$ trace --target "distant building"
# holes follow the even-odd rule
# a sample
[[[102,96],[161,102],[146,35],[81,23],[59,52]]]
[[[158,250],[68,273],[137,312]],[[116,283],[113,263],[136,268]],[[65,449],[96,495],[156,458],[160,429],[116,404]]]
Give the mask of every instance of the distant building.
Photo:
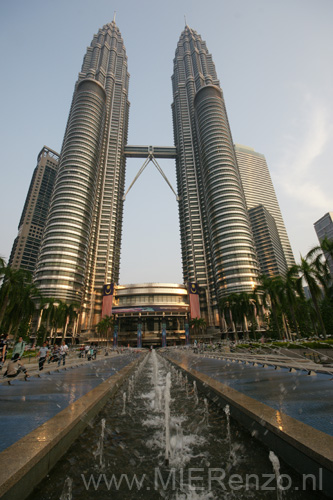
[[[60,165],[35,275],[35,283],[44,296],[58,298],[68,303],[77,302],[81,304],[81,333],[91,332],[101,316],[104,285],[119,284],[120,257],[124,195],[126,154],[133,156],[133,147],[126,150],[129,113],[127,56],[120,32],[114,20],[100,28],[87,49],[75,88],[62,148]],[[258,283],[259,267],[223,97],[211,55],[201,37],[190,26],[185,26],[177,45],[174,61],[172,106],[175,146],[177,180],[184,283],[198,284],[203,316],[210,327],[219,326],[219,299],[233,292],[252,291]],[[147,162],[152,159],[154,148],[149,147]],[[135,154],[141,156],[139,145]]]
[[[119,328],[118,332],[119,344],[126,345],[136,346],[138,323],[141,323],[143,345],[161,345],[161,340],[162,324],[165,323],[167,343],[184,343],[185,339],[185,324],[188,320],[189,302],[187,287],[181,284],[159,283],[146,283],[142,284],[117,285],[115,291],[112,312],[115,316]]]
[[[235,144],[235,150],[248,210],[250,210],[261,205],[265,208],[274,219],[279,237],[280,239],[285,261],[288,268],[295,264],[295,261],[276,195],[264,154],[257,153],[253,148],[238,144]],[[279,255],[275,255],[274,260],[279,261],[281,260]],[[276,265],[272,261],[272,266]]]
[[[326,236],[328,240],[333,240],[333,212],[327,212],[324,216],[314,223],[314,227],[319,241],[320,243]],[[326,256],[330,271],[332,278],[333,276],[333,263],[332,259],[328,256]]]
[[[59,159],[59,154],[44,145],[38,156],[37,165],[34,170],[18,228],[18,234],[14,242],[9,260],[9,265],[15,269],[22,269],[34,272],[39,251],[43,232],[47,217],[55,180]]]
[[[186,25],[178,42],[174,60],[174,71],[172,76],[173,94],[172,106],[175,144],[177,150],[176,167],[179,202],[179,213],[184,283],[198,283],[201,295],[201,311],[209,326],[218,325],[220,299],[232,293],[252,292],[258,282],[259,269],[241,181],[239,173],[224,99],[212,57],[208,50],[205,42],[197,32]]]
[[[256,248],[261,272],[263,274],[271,277],[280,275],[285,275],[288,269],[285,257],[274,218],[263,205],[259,205],[249,210],[249,214]]]
[[[80,323],[85,331],[100,320],[103,284],[118,283],[119,275],[124,186],[125,182],[125,162],[124,149],[127,139],[129,106],[128,95],[129,74],[127,70],[127,57],[120,31],[114,21],[100,29],[87,49],[74,91],[61,152],[61,158],[53,196],[35,275],[35,283],[44,296],[57,298],[68,303],[80,303],[82,307]]]

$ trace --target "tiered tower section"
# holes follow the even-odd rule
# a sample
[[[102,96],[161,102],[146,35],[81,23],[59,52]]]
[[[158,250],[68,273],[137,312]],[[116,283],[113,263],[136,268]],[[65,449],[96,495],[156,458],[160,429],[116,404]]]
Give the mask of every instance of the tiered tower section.
[[[35,278],[35,282],[44,296],[57,298],[69,302],[81,303],[83,307],[82,326],[88,329],[99,313],[103,283],[118,282],[119,274],[124,185],[125,181],[125,158],[123,153],[127,138],[129,108],[127,58],[122,38],[114,21],[100,29],[87,50],[75,89],[62,148],[59,168]]]
[[[186,26],[180,37],[176,51],[174,62],[173,85],[173,116],[175,145],[177,149],[177,179],[180,202],[179,208],[182,250],[183,272],[185,282],[196,281],[205,292],[202,297],[202,306],[206,302],[206,314],[209,324],[218,324],[218,300],[231,293],[244,291],[251,292],[257,283],[258,265],[247,211],[222,92],[217,77],[214,64],[205,43],[195,31]]]

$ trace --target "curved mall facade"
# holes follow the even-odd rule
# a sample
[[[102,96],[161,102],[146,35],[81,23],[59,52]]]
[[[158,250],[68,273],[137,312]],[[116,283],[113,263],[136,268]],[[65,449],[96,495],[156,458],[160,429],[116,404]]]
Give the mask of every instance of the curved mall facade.
[[[175,343],[185,343],[185,323],[188,319],[189,305],[187,288],[183,285],[178,284],[160,283],[146,283],[140,284],[118,285],[115,289],[112,312],[118,326],[118,341],[119,345],[124,345],[137,346],[137,337],[138,325],[141,324],[142,336],[142,345],[161,345],[162,328],[162,324],[165,323],[166,331],[166,336],[168,345]]]

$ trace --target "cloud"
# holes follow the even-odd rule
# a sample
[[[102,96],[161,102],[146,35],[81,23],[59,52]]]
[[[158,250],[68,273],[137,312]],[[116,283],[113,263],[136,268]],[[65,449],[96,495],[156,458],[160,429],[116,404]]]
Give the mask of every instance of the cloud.
[[[331,182],[327,183],[319,168],[318,158],[324,155],[330,143],[332,143],[333,129],[328,111],[323,102],[309,93],[304,91],[299,94],[300,100],[297,115],[289,125],[288,135],[283,140],[283,156],[277,166],[275,178],[286,195],[311,207],[325,212],[331,209],[332,202],[331,187]]]

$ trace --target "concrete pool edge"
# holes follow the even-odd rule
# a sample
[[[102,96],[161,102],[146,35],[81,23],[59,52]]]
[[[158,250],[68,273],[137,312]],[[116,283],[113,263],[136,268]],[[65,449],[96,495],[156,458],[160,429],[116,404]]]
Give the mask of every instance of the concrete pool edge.
[[[40,481],[44,478],[89,423],[99,412],[110,398],[143,358],[142,354],[139,358],[130,363],[93,389],[37,428],[0,453],[0,460],[3,465],[0,469],[0,498],[4,500],[12,500],[16,498],[22,500],[28,497]]]
[[[196,381],[198,388],[202,390],[208,398],[223,406],[229,404],[231,416],[252,433],[252,435],[273,451],[301,475],[314,475],[317,485],[322,492],[330,498],[333,498],[333,437],[268,406],[188,366],[186,360],[181,361],[166,354],[167,359],[177,367],[182,369],[191,379]]]

